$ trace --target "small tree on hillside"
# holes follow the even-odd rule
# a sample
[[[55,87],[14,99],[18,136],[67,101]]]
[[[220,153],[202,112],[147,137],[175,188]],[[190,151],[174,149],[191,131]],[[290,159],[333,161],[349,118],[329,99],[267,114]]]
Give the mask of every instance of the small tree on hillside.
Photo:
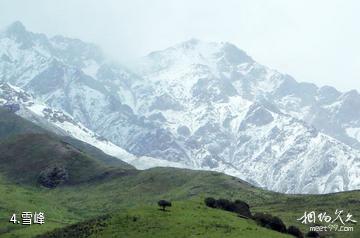
[[[171,202],[164,200],[160,200],[159,199],[158,204],[162,209],[164,212],[166,208],[167,207],[171,207],[172,206]]]

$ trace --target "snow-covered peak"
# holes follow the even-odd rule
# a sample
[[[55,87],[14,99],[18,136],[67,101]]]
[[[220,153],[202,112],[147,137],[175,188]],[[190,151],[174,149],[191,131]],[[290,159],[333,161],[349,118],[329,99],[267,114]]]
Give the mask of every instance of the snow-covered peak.
[[[99,64],[103,62],[104,56],[102,50],[97,46],[93,44],[81,41],[81,40],[58,35],[50,38],[50,43],[53,49],[53,53],[57,58],[61,59],[67,63],[67,64],[74,65],[82,67],[84,63],[82,62],[92,60]]]
[[[200,39],[192,38],[190,40],[182,42],[164,50],[161,52],[172,51],[178,51],[182,52],[186,55],[191,56],[194,54],[198,54],[207,59],[214,58],[221,59],[223,56],[235,64],[239,64],[247,62],[251,62],[253,61],[250,56],[247,55],[244,51],[240,49],[235,45],[228,42],[209,42],[198,40]]]
[[[13,48],[17,48],[21,50],[28,50],[34,48],[45,48],[49,47],[48,41],[47,37],[43,34],[30,32],[26,28],[20,21],[16,21],[10,25],[0,33],[0,45],[6,43],[10,45],[13,44]]]
[[[49,39],[45,34],[35,33],[27,30],[21,22],[17,21],[10,25],[3,31],[0,34],[0,56],[2,55],[6,57],[11,61],[22,61],[25,53],[28,57],[31,53],[32,61],[26,63],[39,64],[46,60],[48,61],[52,58],[54,58],[69,65],[80,67],[84,66],[83,61],[88,60],[93,60],[99,63],[103,61],[104,57],[102,52],[98,47],[93,44],[87,43],[80,40],[61,36],[55,36]]]
[[[219,75],[219,71],[223,71],[223,67],[236,67],[237,65],[253,63],[253,60],[246,53],[238,48],[234,45],[226,42],[207,42],[196,39],[190,39],[190,40],[177,44],[164,50],[152,52],[140,62],[140,69],[148,73],[151,72],[157,72],[163,70],[167,70],[171,67],[181,68],[190,67],[206,67],[213,75]]]
[[[6,28],[6,32],[9,34],[22,34],[27,32],[25,26],[21,23],[23,22],[18,21],[15,21]]]
[[[357,90],[350,90],[350,91],[343,93],[339,98],[339,100],[344,100],[342,101],[349,100],[360,100],[360,95]]]

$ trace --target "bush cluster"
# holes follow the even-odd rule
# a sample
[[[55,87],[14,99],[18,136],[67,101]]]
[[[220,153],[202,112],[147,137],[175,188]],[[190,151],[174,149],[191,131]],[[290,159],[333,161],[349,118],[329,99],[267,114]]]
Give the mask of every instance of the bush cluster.
[[[289,226],[287,230],[286,226],[281,219],[277,217],[270,214],[260,213],[256,213],[252,218],[261,226],[270,229],[283,233],[286,233],[298,238],[304,238],[303,234],[300,230],[300,229],[294,226]]]
[[[281,219],[275,216],[269,214],[261,213],[257,213],[254,215],[252,215],[249,206],[246,202],[240,200],[236,200],[233,202],[229,200],[220,198],[221,199],[215,199],[211,197],[207,197],[204,201],[207,207],[220,209],[236,213],[244,217],[250,218],[256,221],[260,226],[277,231],[282,233],[286,233],[298,238],[304,238],[303,234],[300,229],[294,226],[289,226],[288,229]],[[314,234],[309,234],[312,235]]]
[[[287,230],[288,234],[294,235],[293,236],[298,238],[302,238],[304,237],[302,231],[301,233],[300,229],[294,226],[289,226]]]
[[[249,207],[249,205],[245,202],[240,200],[236,200],[233,202],[229,200],[225,199],[219,199],[217,200],[213,198],[209,197],[205,199],[205,203],[208,207],[221,209],[226,211],[233,212],[245,217],[251,218],[251,213]]]
[[[38,178],[38,182],[43,186],[49,188],[54,188],[63,183],[67,182],[69,178],[69,176],[67,171],[65,168],[57,166],[52,166],[54,167],[50,167],[42,171],[41,172]]]
[[[311,238],[309,237],[314,238],[319,238],[320,236],[318,232],[314,231],[309,231],[306,236],[307,237],[308,237]]]
[[[260,225],[267,228],[278,231],[279,232],[285,233],[287,230],[285,225],[279,217],[273,216],[269,214],[261,213],[256,213],[253,217],[254,220]]]

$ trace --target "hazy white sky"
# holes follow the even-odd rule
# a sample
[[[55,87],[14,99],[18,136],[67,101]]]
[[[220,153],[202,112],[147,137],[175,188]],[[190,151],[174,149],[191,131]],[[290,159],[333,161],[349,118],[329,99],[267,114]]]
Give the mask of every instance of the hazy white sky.
[[[210,0],[48,0],[0,0],[0,27],[2,28],[16,20],[22,21],[29,30],[53,35],[58,34],[78,38],[99,44],[108,54],[123,61],[144,55],[151,51],[165,48],[190,38],[196,38],[207,41],[229,41],[245,51],[256,60],[261,63],[293,76],[298,80],[313,82],[321,86],[325,84],[332,85],[342,90],[355,88],[359,90],[360,70],[360,1],[353,0]]]

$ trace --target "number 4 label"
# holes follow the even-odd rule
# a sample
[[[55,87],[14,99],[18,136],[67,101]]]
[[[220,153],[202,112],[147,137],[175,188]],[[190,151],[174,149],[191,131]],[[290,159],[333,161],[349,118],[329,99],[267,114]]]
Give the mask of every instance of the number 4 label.
[[[13,214],[10,219],[9,222],[11,222],[15,224],[19,223],[18,222],[16,218],[16,214]]]

